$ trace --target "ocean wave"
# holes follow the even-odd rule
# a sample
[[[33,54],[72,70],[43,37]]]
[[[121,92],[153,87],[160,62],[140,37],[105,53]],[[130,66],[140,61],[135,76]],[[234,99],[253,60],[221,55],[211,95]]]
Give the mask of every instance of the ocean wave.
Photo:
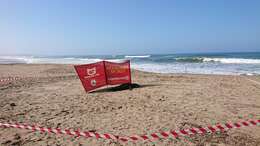
[[[166,56],[168,57],[162,56],[154,56],[148,59],[133,59],[131,62],[131,67],[139,70],[151,72],[166,73],[180,73],[203,74],[212,74],[245,75],[260,75],[260,59],[252,59],[234,58],[198,57],[186,57]],[[24,56],[0,56],[0,64],[11,64],[15,63],[36,64],[85,64],[97,62],[104,60],[114,62],[121,62],[127,59],[122,57],[119,59],[114,58],[108,59],[102,59],[102,57],[71,57],[58,58],[52,57],[46,57]]]
[[[204,59],[200,57],[179,57],[174,59],[178,62],[182,62],[195,63],[199,63],[204,61]]]
[[[42,57],[24,56],[0,56],[0,64],[20,63],[29,64],[84,64],[93,63],[105,60],[108,61],[113,62],[117,62],[119,63],[125,61],[125,59],[109,59],[91,58],[76,58],[70,57],[60,58],[46,57]]]
[[[252,59],[236,58],[217,58],[201,57],[179,57],[175,59],[178,62],[183,62],[194,63],[211,62],[216,62],[226,64],[260,64],[260,59]]]
[[[73,60],[79,60],[83,62],[88,62],[92,63],[102,61],[102,59],[96,58],[90,58],[92,59],[88,58],[78,58]]]
[[[6,64],[11,63],[33,63],[32,58],[33,60],[33,56],[0,56],[1,61],[8,63]]]
[[[247,64],[246,66],[248,67],[242,67],[238,64],[227,64],[223,66],[216,64],[192,63],[162,63],[164,64],[158,63],[133,63],[132,62],[131,67],[135,69],[148,72],[163,73],[173,73],[202,74],[207,74],[226,75],[246,75],[250,76],[255,75],[260,75],[260,68],[255,68],[254,66],[256,65],[252,64]]]
[[[136,56],[132,55],[134,56],[130,55],[126,55],[125,58],[148,58],[152,56],[150,55],[140,55]]]
[[[252,59],[236,58],[203,58],[203,62],[218,62],[226,64],[260,64],[260,59]]]

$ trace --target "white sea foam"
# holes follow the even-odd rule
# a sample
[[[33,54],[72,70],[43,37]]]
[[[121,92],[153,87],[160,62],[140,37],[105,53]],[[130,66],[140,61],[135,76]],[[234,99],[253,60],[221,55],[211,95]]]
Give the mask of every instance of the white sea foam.
[[[239,64],[227,64],[219,65],[221,64],[195,63],[162,63],[164,64],[156,63],[132,63],[131,66],[132,68],[143,71],[159,73],[179,73],[198,74],[209,74],[228,75],[260,75],[260,68],[255,68],[253,64],[246,64],[242,66]]]
[[[131,67],[135,69],[149,72],[164,73],[179,73],[202,74],[214,74],[237,75],[260,75],[260,59],[252,59],[230,58],[198,58],[198,61],[196,61],[196,56],[195,59],[185,58],[181,58],[184,62],[179,60],[176,62],[165,62],[147,61],[131,60]],[[59,58],[51,57],[45,57],[23,56],[0,56],[0,64],[16,63],[39,64],[85,64],[97,62],[104,60],[97,57],[95,58],[81,57],[82,58],[72,57]],[[114,62],[121,62],[128,58],[121,59],[110,59],[106,61]]]
[[[228,64],[260,64],[260,59],[251,59],[235,58],[208,58],[204,57],[206,58],[202,58],[204,62],[218,62]]]
[[[136,56],[132,55],[126,55],[125,58],[148,58],[152,55],[140,55]]]
[[[71,57],[61,58],[51,58],[43,57],[25,56],[0,56],[0,64],[3,63],[7,64],[10,63],[17,63],[34,64],[84,64],[93,63],[101,61],[105,60],[104,59],[94,58],[75,58]],[[125,59],[109,59],[106,61],[117,62],[119,63],[125,61]]]

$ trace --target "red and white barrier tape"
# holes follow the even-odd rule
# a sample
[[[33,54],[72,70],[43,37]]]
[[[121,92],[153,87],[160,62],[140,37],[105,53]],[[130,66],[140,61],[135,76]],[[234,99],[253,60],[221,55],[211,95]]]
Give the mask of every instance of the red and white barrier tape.
[[[0,82],[8,82],[15,81],[21,79],[18,77],[10,77],[8,78],[0,79]]]
[[[67,129],[63,130],[58,128],[46,128],[38,126],[32,126],[25,124],[18,124],[0,123],[0,127],[12,128],[27,129],[27,130],[45,132],[57,134],[62,134],[80,137],[84,137],[88,138],[92,137],[97,139],[101,138],[109,140],[113,140],[125,142],[132,141],[132,142],[139,141],[144,141],[162,139],[172,138],[176,138],[182,136],[189,136],[197,134],[214,133],[218,131],[222,132],[225,131],[232,129],[245,127],[254,126],[259,126],[260,124],[260,120],[250,120],[246,121],[233,123],[218,124],[213,126],[209,126],[202,128],[193,128],[181,130],[173,130],[165,132],[163,131],[156,133],[149,134],[145,135],[122,136],[118,136],[111,134],[101,134],[94,132],[82,132],[78,130],[74,131],[74,130]]]

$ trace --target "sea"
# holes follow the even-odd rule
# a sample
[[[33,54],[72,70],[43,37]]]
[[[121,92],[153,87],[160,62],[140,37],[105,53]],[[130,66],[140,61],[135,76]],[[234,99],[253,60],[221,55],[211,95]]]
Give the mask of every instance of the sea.
[[[260,52],[251,52],[249,53],[213,53],[179,54],[165,54],[157,55],[151,54],[127,55],[129,54],[121,55],[85,55],[49,56],[0,56],[0,64],[12,64],[16,63],[35,64],[85,64],[97,62],[103,60],[113,61],[115,62],[128,59],[131,60],[131,68],[135,69],[148,72],[161,73],[176,73],[199,74],[208,74],[231,75],[260,75]]]

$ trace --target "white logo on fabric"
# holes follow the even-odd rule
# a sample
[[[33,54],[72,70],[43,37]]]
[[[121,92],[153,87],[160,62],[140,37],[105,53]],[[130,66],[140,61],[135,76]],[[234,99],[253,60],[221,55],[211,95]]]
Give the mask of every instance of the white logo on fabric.
[[[96,86],[96,80],[92,79],[94,80],[91,80],[91,84],[92,86]]]
[[[92,76],[96,74],[96,67],[89,69],[87,69],[87,75]]]

